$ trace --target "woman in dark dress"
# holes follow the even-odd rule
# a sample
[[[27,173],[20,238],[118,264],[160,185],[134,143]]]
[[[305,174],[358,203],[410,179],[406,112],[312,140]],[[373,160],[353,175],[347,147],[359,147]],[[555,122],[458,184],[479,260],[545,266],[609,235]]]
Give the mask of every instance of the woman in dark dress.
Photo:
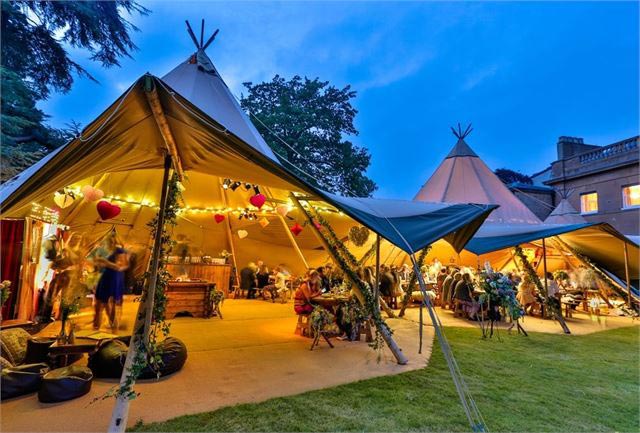
[[[116,311],[122,304],[123,296],[125,288],[125,273],[129,265],[126,250],[119,245],[114,234],[107,236],[105,247],[109,253],[108,258],[98,257],[93,262],[98,266],[102,268],[100,278],[96,287],[95,302],[94,330],[100,329],[102,310],[105,309],[113,332],[118,329],[118,323]]]

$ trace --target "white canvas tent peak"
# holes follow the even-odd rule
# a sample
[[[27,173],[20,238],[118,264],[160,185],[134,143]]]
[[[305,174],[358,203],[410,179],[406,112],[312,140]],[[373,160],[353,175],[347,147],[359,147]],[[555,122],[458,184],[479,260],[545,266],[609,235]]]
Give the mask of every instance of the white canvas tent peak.
[[[543,223],[548,224],[578,224],[587,222],[582,216],[569,202],[565,197],[560,202],[548,216]]]
[[[474,202],[499,205],[500,207],[489,215],[487,221],[506,223],[529,224],[540,224],[541,222],[505,185],[478,156],[465,141],[465,134],[459,136],[457,142],[434,173],[418,192],[414,199],[418,201],[458,203]]]

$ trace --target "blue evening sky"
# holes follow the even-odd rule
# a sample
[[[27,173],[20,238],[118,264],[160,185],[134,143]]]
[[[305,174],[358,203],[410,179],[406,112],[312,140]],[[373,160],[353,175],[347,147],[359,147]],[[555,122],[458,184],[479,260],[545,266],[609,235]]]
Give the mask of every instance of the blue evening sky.
[[[139,50],[119,68],[105,69],[89,62],[81,51],[71,53],[99,79],[99,84],[79,78],[70,94],[53,96],[40,106],[51,116],[51,123],[60,126],[73,119],[87,125],[146,70],[160,77],[193,53],[193,45],[186,32],[184,20],[189,19],[199,33],[200,19],[205,18],[207,36],[215,28],[222,30],[208,53],[233,91],[239,95],[244,81],[262,82],[278,74],[288,77],[295,74],[318,77],[339,86],[350,84],[359,93],[354,103],[359,112],[355,123],[361,134],[352,141],[371,150],[372,164],[367,174],[380,185],[376,197],[412,198],[456,141],[448,128],[458,122],[472,122],[475,129],[467,141],[492,169],[507,167],[530,174],[546,167],[555,157],[555,143],[559,135],[581,136],[589,143],[603,145],[639,134],[639,44],[638,3],[584,2],[449,3],[437,2],[353,2],[349,3],[183,2],[144,2],[153,12],[148,16],[133,19],[141,31],[133,36]]]

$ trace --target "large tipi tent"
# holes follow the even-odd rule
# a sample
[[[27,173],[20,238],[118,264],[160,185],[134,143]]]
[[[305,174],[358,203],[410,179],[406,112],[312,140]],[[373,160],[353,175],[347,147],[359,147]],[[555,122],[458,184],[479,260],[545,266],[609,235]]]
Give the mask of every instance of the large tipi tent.
[[[544,221],[545,224],[581,224],[588,222],[580,214],[570,203],[565,197],[560,202],[547,217]]]
[[[185,209],[181,213],[174,235],[190,241],[199,250],[198,254],[216,256],[224,248],[236,246],[236,264],[241,267],[250,260],[268,259],[271,264],[286,263],[295,273],[327,260],[327,254],[308,226],[297,238],[292,236],[289,227],[298,221],[302,226],[305,218],[294,208],[285,216],[276,211],[277,206],[290,205],[292,192],[302,196],[305,202],[319,208],[340,236],[345,236],[352,225],[365,225],[408,253],[444,237],[459,251],[495,206],[387,201],[364,198],[346,198],[327,193],[301,179],[293,167],[285,166],[264,141],[241,109],[202,47],[198,46],[197,52],[163,78],[147,74],[141,77],[77,137],[2,186],[0,196],[3,218],[20,218],[32,215],[32,203],[54,208],[53,193],[62,189],[78,193],[83,186],[90,185],[102,189],[107,200],[121,207],[122,212],[116,219],[101,221],[96,212],[96,205],[79,198],[69,207],[61,210],[59,220],[90,242],[97,240],[114,227],[128,243],[144,249],[151,242],[147,223],[157,213],[166,156],[170,154],[176,172],[183,175]],[[267,204],[260,210],[249,204],[249,197],[255,193],[254,185],[267,197]],[[242,184],[239,188],[223,188],[228,180]],[[225,222],[215,220],[216,215],[225,216]],[[256,218],[239,218],[248,212]]]
[[[490,215],[459,256],[461,263],[475,266],[488,260],[501,267],[512,261],[510,248],[519,245],[540,248],[542,239],[560,240],[579,253],[592,259],[597,264],[615,275],[622,281],[626,277],[624,245],[627,244],[629,259],[627,263],[631,280],[637,280],[639,275],[638,246],[608,224],[592,224],[586,222],[563,202],[550,217],[550,221],[542,222],[510,191],[470,147],[464,139],[470,131],[469,127],[466,132],[455,131],[457,142],[441,164],[416,195],[415,200],[426,200],[448,202],[462,202],[472,197],[475,202],[499,204],[499,208]],[[549,268],[568,267],[568,255],[560,251],[548,249]],[[434,247],[433,256],[443,253]]]

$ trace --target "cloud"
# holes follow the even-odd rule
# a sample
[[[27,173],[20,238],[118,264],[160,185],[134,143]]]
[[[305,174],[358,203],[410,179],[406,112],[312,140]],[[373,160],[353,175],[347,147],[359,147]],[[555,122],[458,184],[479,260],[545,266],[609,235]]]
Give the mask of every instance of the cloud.
[[[499,69],[499,65],[493,64],[482,68],[475,71],[469,75],[467,77],[462,85],[462,91],[469,91],[473,89],[479,85],[486,80],[491,78],[496,75]]]

